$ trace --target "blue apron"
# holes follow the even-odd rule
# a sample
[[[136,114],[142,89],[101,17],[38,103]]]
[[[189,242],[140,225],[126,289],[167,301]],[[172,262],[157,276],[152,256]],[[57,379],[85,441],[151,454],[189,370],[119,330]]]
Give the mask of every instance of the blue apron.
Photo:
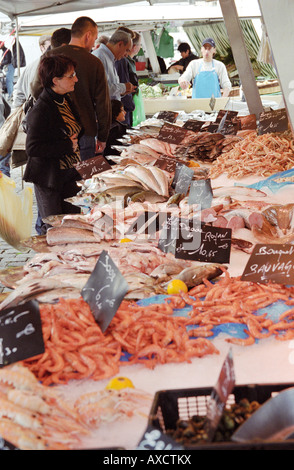
[[[202,70],[203,62],[200,66],[199,71],[195,78],[193,82],[192,98],[211,98],[212,94],[216,98],[221,97],[221,93],[218,76],[215,70],[214,66],[214,62],[212,60],[213,69],[208,71]]]

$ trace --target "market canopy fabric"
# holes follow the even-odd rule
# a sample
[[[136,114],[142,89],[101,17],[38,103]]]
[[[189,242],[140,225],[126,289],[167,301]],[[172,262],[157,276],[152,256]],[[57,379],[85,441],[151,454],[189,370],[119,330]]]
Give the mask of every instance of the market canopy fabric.
[[[29,16],[53,13],[66,13],[72,11],[79,11],[93,9],[116,6],[127,4],[134,3],[138,0],[69,0],[50,2],[47,0],[9,0],[11,1],[4,0],[0,0],[0,12],[12,18],[18,16]]]
[[[120,6],[136,3],[140,3],[138,0],[68,0],[49,2],[46,0],[28,0],[30,1],[22,0],[0,0],[0,12],[11,18],[19,16],[31,16],[45,14],[60,13],[64,13],[111,7]],[[146,3],[147,6],[151,6],[155,4],[167,3],[167,0],[147,0],[141,3]],[[169,3],[178,2],[178,0],[168,0]]]

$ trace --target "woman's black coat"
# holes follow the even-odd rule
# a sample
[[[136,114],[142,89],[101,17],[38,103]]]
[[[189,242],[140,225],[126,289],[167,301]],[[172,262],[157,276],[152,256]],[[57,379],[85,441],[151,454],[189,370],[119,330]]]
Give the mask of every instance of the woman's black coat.
[[[27,182],[31,182],[49,188],[59,188],[59,180],[60,168],[60,161],[62,157],[73,153],[72,143],[67,133],[66,125],[53,98],[51,90],[43,89],[42,93],[33,107],[29,111],[26,117],[27,132],[26,145],[26,151],[28,159],[23,179]],[[74,105],[66,94],[65,97],[68,101],[75,117],[79,122],[79,117]]]

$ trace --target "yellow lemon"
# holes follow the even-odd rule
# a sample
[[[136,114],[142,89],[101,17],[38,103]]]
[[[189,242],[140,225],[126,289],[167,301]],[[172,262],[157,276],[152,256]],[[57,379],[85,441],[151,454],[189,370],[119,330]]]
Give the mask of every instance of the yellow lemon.
[[[120,240],[120,244],[121,243],[131,242],[132,240],[128,238],[124,238]]]
[[[105,388],[108,389],[112,389],[119,390],[125,388],[134,388],[134,386],[131,380],[125,377],[116,377],[112,379],[111,379]]]
[[[181,292],[179,291],[182,291],[186,293],[188,292],[188,288],[187,286],[182,280],[178,279],[173,279],[175,280],[170,281],[167,287],[167,293],[170,294],[177,294]]]
[[[201,165],[196,162],[191,160],[189,163],[189,167],[201,167],[199,166]]]

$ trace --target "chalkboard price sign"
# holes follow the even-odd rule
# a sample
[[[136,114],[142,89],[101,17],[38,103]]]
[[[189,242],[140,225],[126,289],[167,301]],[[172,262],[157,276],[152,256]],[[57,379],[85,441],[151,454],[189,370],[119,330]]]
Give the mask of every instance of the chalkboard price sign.
[[[175,189],[175,193],[179,194],[183,194],[186,195],[188,191],[194,175],[194,169],[190,168],[185,165],[178,163],[177,162],[174,179],[172,185]]]
[[[81,295],[90,307],[96,322],[97,322],[103,332],[105,332],[121,303],[129,288],[127,283],[117,267],[107,252],[103,250],[97,262],[95,267],[86,284],[82,290]]]
[[[205,123],[205,121],[196,120],[190,119],[192,120],[188,120],[184,123],[183,128],[196,132],[200,131],[200,130]]]
[[[159,134],[158,135],[158,140],[164,141],[173,144],[179,145],[184,139],[187,135],[188,130],[182,127],[172,124],[168,123],[164,123],[160,130]]]
[[[155,161],[154,166],[155,166],[170,173],[174,173],[176,168],[177,162],[178,161],[176,158],[172,158],[165,155],[162,155]]]
[[[201,205],[201,209],[210,208],[213,197],[213,191],[212,193],[211,183],[210,179],[205,179],[192,181],[190,187],[188,200],[188,204],[192,205],[193,204],[197,204]]]
[[[162,450],[166,451],[171,450],[181,450],[185,448],[176,442],[166,434],[162,433],[159,429],[154,428],[154,427],[149,425],[146,430],[142,438],[137,447],[137,450],[158,450],[162,451]]]
[[[178,112],[170,111],[162,111],[158,113],[157,119],[166,121],[170,123],[175,123],[179,113]]]
[[[256,244],[246,265],[243,273],[241,279],[247,281],[265,283],[269,281],[279,283],[281,284],[294,285],[294,245],[290,244]]]
[[[31,301],[26,303],[0,312],[0,367],[26,359],[44,353],[44,344],[42,332],[42,327],[39,308],[37,301]]]
[[[102,155],[99,155],[84,161],[82,161],[75,165],[76,170],[78,171],[83,180],[90,178],[94,175],[111,169],[111,165],[109,163]]]
[[[210,226],[201,224],[200,227],[196,220],[193,224],[190,220],[189,230],[190,231],[183,236],[183,231],[179,232],[179,237],[176,242],[176,246],[175,257],[178,258],[204,262],[221,263],[228,263],[230,259],[231,241],[231,229]]]
[[[228,398],[233,389],[235,385],[235,376],[234,365],[233,361],[232,350],[230,349],[224,362],[217,382],[211,394],[209,403],[208,404],[208,409],[204,427],[208,435],[210,442],[213,438],[218,425],[220,420]]]
[[[285,108],[281,108],[283,109],[272,110],[265,112],[261,113],[259,117],[258,130],[259,135],[268,133],[277,132],[285,132],[288,128],[288,118],[287,113]]]

